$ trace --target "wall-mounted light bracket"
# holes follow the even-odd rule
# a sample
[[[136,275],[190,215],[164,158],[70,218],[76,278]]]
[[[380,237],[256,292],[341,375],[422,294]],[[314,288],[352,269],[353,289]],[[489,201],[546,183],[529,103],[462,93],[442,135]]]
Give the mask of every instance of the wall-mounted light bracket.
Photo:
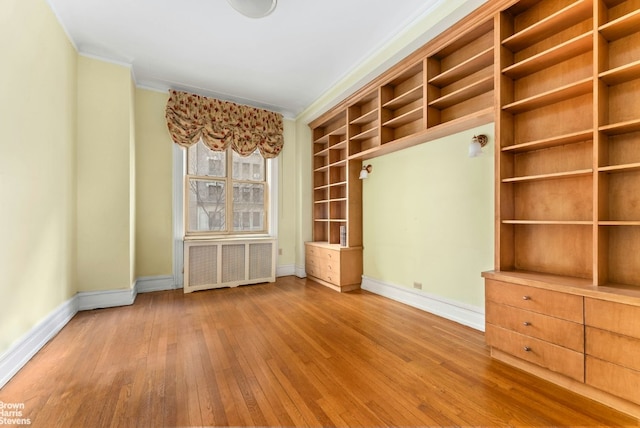
[[[363,165],[362,169],[360,172],[359,179],[366,179],[368,178],[368,174],[371,173],[372,169],[372,165],[368,164],[370,165]]]
[[[486,146],[488,142],[488,137],[483,134],[478,135],[474,135],[469,146],[469,157],[476,157],[482,154],[482,147]]]

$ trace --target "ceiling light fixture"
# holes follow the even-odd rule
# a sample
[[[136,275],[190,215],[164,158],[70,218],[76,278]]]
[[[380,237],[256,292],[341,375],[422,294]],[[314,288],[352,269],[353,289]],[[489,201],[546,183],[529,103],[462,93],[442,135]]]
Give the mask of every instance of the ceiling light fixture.
[[[230,5],[238,12],[250,18],[256,19],[265,17],[272,13],[277,4],[277,0],[227,0]]]

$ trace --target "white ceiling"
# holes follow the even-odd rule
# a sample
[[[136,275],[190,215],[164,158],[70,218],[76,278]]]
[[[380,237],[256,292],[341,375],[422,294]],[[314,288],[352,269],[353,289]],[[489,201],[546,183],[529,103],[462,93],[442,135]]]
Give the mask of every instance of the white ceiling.
[[[280,0],[274,12],[265,18],[251,19],[240,15],[224,0],[47,0],[79,53],[131,66],[137,85],[160,90],[176,89],[273,110],[293,118],[385,44],[446,0]]]

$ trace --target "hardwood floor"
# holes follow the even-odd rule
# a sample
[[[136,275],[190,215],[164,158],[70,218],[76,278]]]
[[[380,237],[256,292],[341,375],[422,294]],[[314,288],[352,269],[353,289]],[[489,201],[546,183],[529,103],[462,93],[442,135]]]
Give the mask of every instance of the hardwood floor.
[[[309,281],[286,276],[275,283],[183,294],[182,290],[140,294],[134,306],[81,312],[0,391],[0,403],[24,403],[23,416],[39,427],[95,427],[118,426],[147,427],[221,425],[228,426],[639,426],[639,421],[489,358],[482,333],[365,291],[340,294]]]

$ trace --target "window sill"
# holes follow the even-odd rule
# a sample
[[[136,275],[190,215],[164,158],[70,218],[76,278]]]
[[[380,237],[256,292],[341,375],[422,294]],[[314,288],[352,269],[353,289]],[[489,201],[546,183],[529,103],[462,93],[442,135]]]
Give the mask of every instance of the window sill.
[[[265,233],[259,234],[248,234],[226,235],[206,235],[186,236],[182,239],[186,242],[191,241],[223,241],[227,242],[232,241],[260,240],[276,239],[276,237]]]

